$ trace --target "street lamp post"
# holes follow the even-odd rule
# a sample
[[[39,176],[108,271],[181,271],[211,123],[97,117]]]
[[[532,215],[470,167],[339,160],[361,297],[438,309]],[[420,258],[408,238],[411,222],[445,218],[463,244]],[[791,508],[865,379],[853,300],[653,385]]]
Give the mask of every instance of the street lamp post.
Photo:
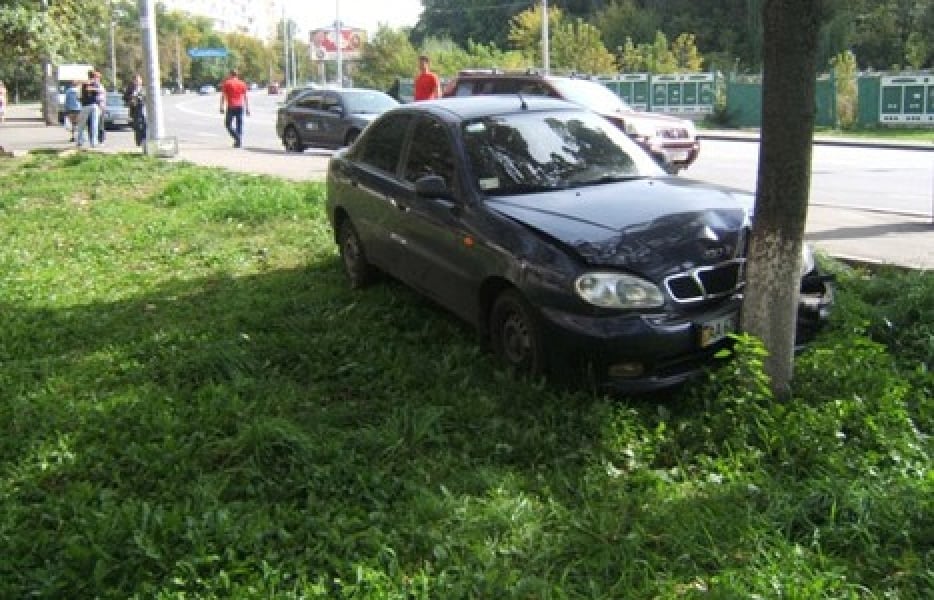
[[[110,14],[110,27],[109,31],[110,37],[110,46],[111,80],[114,91],[119,90],[118,86],[116,64],[115,35],[115,22],[113,2],[110,0],[109,4]]]
[[[336,63],[337,86],[342,89],[343,85],[342,47],[343,43],[342,32],[342,27],[340,19],[340,0],[335,0],[335,33],[336,55]]]
[[[542,0],[542,7],[543,12],[542,23],[542,41],[543,69],[546,75],[550,70],[549,28],[549,20],[547,0]]]
[[[145,80],[146,84],[147,119],[147,139],[157,142],[165,137],[161,90],[161,79],[159,63],[157,34],[154,5],[154,0],[138,0],[144,56],[147,68]]]

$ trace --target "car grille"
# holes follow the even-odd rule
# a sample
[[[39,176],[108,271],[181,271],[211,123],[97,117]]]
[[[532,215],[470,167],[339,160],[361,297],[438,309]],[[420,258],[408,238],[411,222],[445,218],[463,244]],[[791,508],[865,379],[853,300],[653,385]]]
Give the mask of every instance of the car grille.
[[[690,137],[688,130],[684,128],[669,128],[665,129],[657,129],[657,136],[664,139],[689,139]]]
[[[669,276],[664,280],[665,286],[671,298],[680,303],[695,303],[723,297],[731,294],[743,287],[745,274],[744,272],[745,258],[737,258],[715,265],[697,267],[685,272]]]

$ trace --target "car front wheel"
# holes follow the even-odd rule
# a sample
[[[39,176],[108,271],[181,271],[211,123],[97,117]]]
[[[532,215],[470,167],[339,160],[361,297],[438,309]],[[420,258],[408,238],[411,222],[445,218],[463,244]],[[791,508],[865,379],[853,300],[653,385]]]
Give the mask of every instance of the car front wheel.
[[[374,269],[367,260],[363,246],[355,229],[350,220],[345,218],[341,221],[338,231],[338,239],[339,251],[344,269],[350,283],[351,288],[356,289],[364,287],[373,281],[374,275]]]
[[[542,376],[545,370],[545,358],[541,330],[532,308],[526,300],[516,290],[507,290],[498,297],[492,309],[490,323],[490,332],[493,351],[504,362],[518,373],[533,376]]]
[[[294,126],[287,127],[283,133],[283,143],[287,151],[299,153],[304,151],[305,149],[297,130]]]

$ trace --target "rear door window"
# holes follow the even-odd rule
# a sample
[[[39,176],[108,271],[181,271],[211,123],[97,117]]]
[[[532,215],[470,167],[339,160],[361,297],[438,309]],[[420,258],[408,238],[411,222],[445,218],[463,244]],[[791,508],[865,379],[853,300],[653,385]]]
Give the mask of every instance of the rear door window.
[[[322,105],[322,95],[318,93],[312,93],[299,98],[295,103],[295,107],[298,108],[308,110],[320,110]]]
[[[396,172],[408,128],[412,117],[408,114],[394,114],[376,122],[372,126],[367,128],[365,136],[359,143],[360,149],[356,153],[359,161],[373,168],[392,173]]]
[[[455,171],[453,157],[453,151],[449,136],[443,125],[435,119],[423,117],[416,123],[404,172],[405,180],[413,183],[420,178],[429,175],[438,175],[444,178],[449,187],[453,187]]]

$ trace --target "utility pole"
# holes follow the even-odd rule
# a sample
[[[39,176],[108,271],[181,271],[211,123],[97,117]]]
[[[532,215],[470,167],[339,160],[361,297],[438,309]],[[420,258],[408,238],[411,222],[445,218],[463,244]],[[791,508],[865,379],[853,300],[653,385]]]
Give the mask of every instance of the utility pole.
[[[340,6],[340,0],[335,0],[335,32],[336,54],[336,68],[337,84],[338,88],[343,88],[343,67],[342,48],[343,44],[342,27],[339,8]]]
[[[116,61],[115,36],[115,22],[113,2],[112,0],[109,1],[110,25],[109,31],[110,39],[110,49],[111,77],[110,77],[114,91],[117,91],[119,88],[117,76]]]
[[[58,118],[58,87],[56,78],[53,76],[52,53],[47,40],[44,43],[45,47],[42,54],[41,63],[43,82],[42,89],[42,111],[46,125],[53,125],[57,124]],[[45,20],[49,22],[49,4],[48,0],[42,0],[41,4]]]
[[[138,0],[144,57],[146,65],[146,75],[145,79],[147,112],[147,148],[150,140],[157,143],[165,138],[164,121],[162,102],[157,33],[155,17],[154,0]],[[178,151],[176,145],[173,154]]]
[[[286,19],[285,6],[283,3],[282,12],[282,22],[283,44],[284,66],[284,77],[283,86],[288,90],[290,83],[288,45],[288,24]]]
[[[542,23],[542,41],[543,69],[546,76],[550,70],[549,28],[549,18],[547,0],[542,0],[542,7],[543,12]]]
[[[181,62],[180,41],[178,33],[176,31],[175,39],[176,61],[176,80],[177,92],[181,93],[184,91]]]

